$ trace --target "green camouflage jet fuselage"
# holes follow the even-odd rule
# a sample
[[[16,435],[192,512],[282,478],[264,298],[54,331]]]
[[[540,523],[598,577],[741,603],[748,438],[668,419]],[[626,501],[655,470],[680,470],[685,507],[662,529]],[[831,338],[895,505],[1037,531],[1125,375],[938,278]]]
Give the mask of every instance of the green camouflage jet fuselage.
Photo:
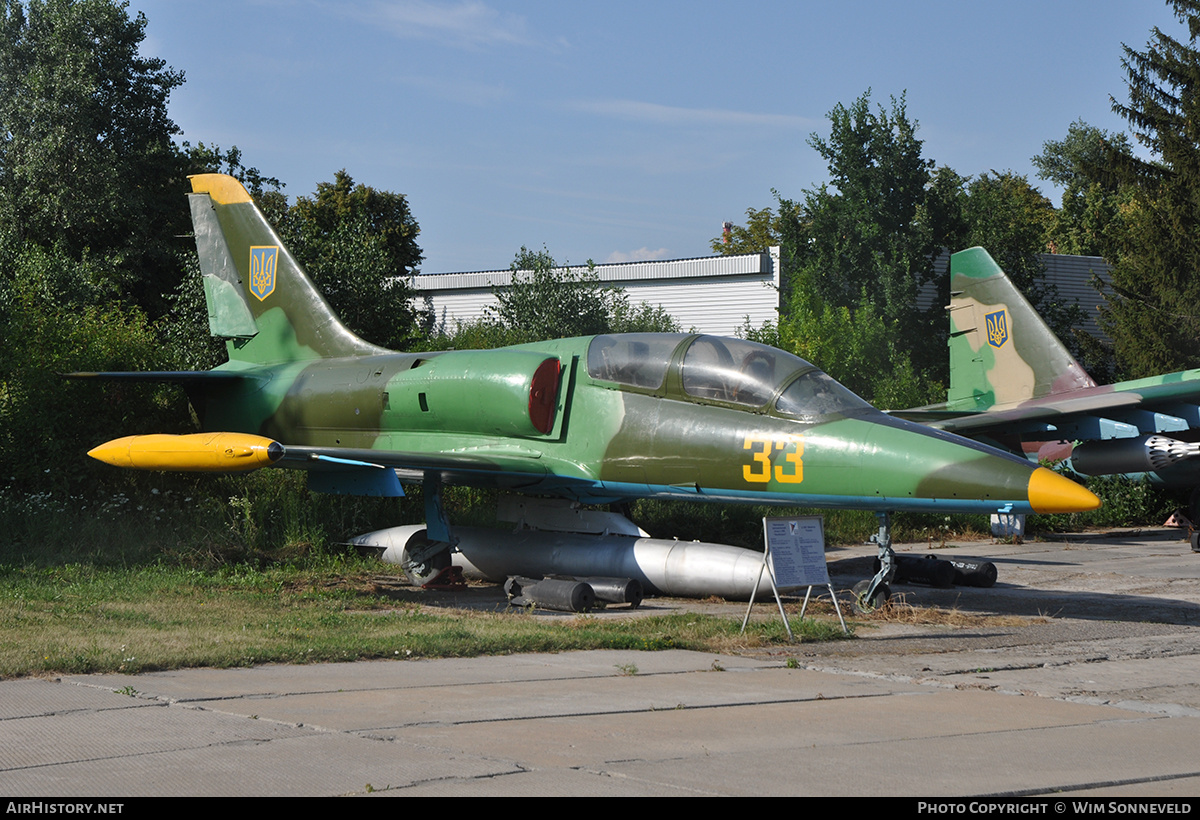
[[[746,341],[691,334],[620,334],[557,340],[495,350],[395,354],[359,340],[341,324],[236,179],[220,175],[194,176],[191,205],[212,333],[226,338],[230,361],[211,372],[99,374],[103,377],[172,380],[185,386],[207,433],[192,437],[126,437],[97,448],[92,455],[114,464],[155,469],[241,469],[269,465],[309,470],[310,488],[331,492],[401,495],[404,480],[434,485],[462,483],[599,502],[648,497],[891,510],[1052,512],[1091,509],[1100,502],[1075,483],[993,448],[882,414],[808,363],[790,354]]]
[[[444,483],[463,483],[566,496],[593,502],[652,496],[893,510],[993,511],[1012,503],[1022,510],[1054,503],[1030,496],[1031,469],[1023,461],[878,413],[801,359],[747,342],[681,334],[653,335],[636,334],[569,339],[492,351],[373,355],[244,368],[235,362],[215,371],[239,376],[218,390],[204,386],[202,421],[206,430],[256,434],[283,443],[287,453],[276,465],[309,469],[314,490],[398,495],[388,473],[373,465],[409,470],[417,481],[431,471]],[[773,367],[773,377],[739,393],[732,381],[746,376],[739,367],[711,370],[688,382],[695,360],[715,349],[741,362],[750,354]],[[621,374],[603,370],[603,350],[622,354],[658,346],[661,357],[642,361],[657,382],[649,386],[620,382]],[[539,370],[547,361],[545,394],[551,404],[542,430],[531,420],[530,399]],[[822,409],[789,397],[824,390]]]

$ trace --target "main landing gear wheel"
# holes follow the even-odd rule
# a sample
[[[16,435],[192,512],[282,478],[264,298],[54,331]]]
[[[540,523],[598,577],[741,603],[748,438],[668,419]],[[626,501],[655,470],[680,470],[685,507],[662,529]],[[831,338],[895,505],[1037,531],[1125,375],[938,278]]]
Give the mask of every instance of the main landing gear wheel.
[[[422,587],[436,580],[451,564],[450,544],[444,542],[427,540],[418,543],[415,539],[402,551],[401,566],[410,583],[415,586]]]
[[[426,473],[423,483],[423,490],[426,518],[426,529],[423,538],[415,537],[405,547],[401,556],[401,566],[412,585],[424,588],[458,588],[465,585],[462,579],[461,568],[452,568],[451,551],[458,540],[452,536],[445,514],[441,496],[442,481],[437,473]]]
[[[868,598],[868,594],[873,580],[863,580],[854,585],[852,589],[852,597],[851,604],[853,612],[860,615],[869,615],[887,604],[891,595],[889,586],[885,583],[880,583],[876,588],[873,594]]]

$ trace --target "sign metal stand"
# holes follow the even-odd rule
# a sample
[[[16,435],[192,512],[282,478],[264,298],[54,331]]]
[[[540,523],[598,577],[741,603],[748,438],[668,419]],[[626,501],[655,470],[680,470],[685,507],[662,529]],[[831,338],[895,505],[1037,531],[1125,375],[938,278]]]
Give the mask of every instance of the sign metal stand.
[[[838,600],[830,582],[826,565],[823,526],[824,518],[819,516],[779,517],[763,517],[765,551],[758,578],[754,587],[742,626],[744,633],[763,572],[767,573],[789,639],[795,640],[779,594],[780,591],[808,587],[800,614],[803,619],[814,586],[823,586],[828,589],[844,633],[848,633]]]

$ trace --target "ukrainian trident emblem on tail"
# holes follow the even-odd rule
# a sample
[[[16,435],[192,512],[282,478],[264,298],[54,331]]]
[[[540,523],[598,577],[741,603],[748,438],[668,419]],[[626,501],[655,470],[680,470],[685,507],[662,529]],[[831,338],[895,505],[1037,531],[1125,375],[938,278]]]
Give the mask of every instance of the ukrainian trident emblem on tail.
[[[250,291],[261,301],[268,297],[275,289],[278,246],[253,246],[250,248],[249,285]]]
[[[994,347],[998,348],[1002,347],[1009,338],[1006,312],[1003,310],[985,315],[987,334],[989,343]]]

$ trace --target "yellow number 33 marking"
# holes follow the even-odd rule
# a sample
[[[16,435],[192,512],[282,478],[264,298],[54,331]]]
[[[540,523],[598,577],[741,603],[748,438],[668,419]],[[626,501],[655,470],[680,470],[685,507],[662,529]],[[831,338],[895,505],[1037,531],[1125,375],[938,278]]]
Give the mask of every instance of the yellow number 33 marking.
[[[751,463],[743,465],[743,477],[747,483],[765,483],[771,480],[773,467],[775,481],[782,483],[800,483],[803,479],[803,468],[802,459],[804,448],[804,440],[802,436],[786,436],[774,439],[756,436],[745,436],[743,449],[753,451]],[[783,463],[771,465],[772,453],[784,451]]]

